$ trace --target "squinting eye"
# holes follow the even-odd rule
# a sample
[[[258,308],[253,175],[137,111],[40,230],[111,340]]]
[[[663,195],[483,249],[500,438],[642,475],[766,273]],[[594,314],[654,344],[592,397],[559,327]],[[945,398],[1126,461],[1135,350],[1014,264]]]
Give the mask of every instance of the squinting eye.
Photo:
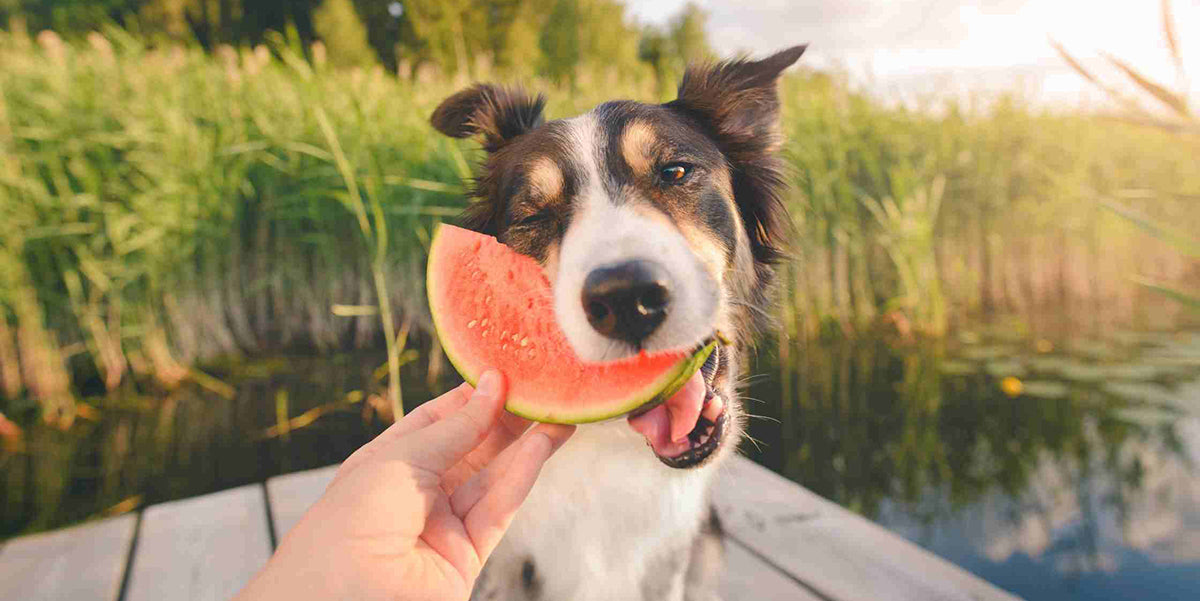
[[[532,214],[516,220],[512,225],[517,227],[530,226],[536,225],[542,222],[549,220],[551,216],[548,211],[540,211],[540,212]]]
[[[692,171],[692,166],[684,163],[675,163],[663,167],[660,171],[660,177],[665,183],[678,184],[686,180]]]

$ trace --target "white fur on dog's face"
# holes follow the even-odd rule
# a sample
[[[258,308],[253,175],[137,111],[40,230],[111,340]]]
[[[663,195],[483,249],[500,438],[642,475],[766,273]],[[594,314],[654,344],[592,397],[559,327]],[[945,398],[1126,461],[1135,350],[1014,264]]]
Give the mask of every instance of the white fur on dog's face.
[[[640,350],[628,344],[599,334],[588,321],[581,300],[584,281],[594,269],[633,260],[644,260],[658,263],[670,274],[671,304],[665,320],[643,344],[643,349],[649,352],[692,347],[712,334],[720,299],[719,286],[690,247],[678,228],[666,218],[655,218],[651,212],[639,209],[638,198],[613,198],[602,184],[603,155],[599,122],[591,112],[566,122],[574,156],[580,163],[581,180],[573,211],[560,245],[558,259],[551,274],[556,318],[577,354],[586,361],[608,361],[630,356]]]

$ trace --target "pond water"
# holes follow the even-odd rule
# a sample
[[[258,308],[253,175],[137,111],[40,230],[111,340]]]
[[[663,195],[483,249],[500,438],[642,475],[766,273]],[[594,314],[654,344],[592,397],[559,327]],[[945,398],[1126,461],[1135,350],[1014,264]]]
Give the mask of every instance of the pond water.
[[[752,404],[751,436],[764,442],[746,448],[754,460],[875,521],[989,581],[1030,600],[1155,600],[1200,599],[1200,354],[1200,335],[1124,335],[1108,341],[1035,339],[985,343],[970,335],[941,347],[895,349],[875,341],[821,346],[785,345],[763,350],[747,396],[767,401]]]
[[[1200,334],[1112,334],[1104,340],[963,335],[938,346],[870,340],[816,344],[763,342],[745,393],[752,418],[746,453],[756,461],[881,524],[999,586],[1031,600],[1194,599],[1200,583]],[[343,355],[336,357],[273,357],[205,367],[232,389],[188,387],[156,396],[116,395],[92,399],[73,427],[65,432],[36,424],[30,408],[7,411],[26,430],[0,451],[0,538],[263,480],[273,475],[336,463],[387,426],[369,392],[380,388],[378,355]],[[404,366],[404,396],[411,403],[426,399],[454,384],[448,377],[428,383],[426,365],[420,359]]]

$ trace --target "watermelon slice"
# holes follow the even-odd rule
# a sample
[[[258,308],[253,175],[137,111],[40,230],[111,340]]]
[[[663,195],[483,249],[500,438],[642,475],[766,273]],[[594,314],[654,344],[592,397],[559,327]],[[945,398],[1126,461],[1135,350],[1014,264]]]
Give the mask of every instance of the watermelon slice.
[[[587,363],[578,358],[555,319],[551,287],[538,262],[513,251],[492,237],[445,224],[436,230],[428,258],[427,290],[435,328],[448,358],[464,378],[473,385],[487,368],[500,369],[508,383],[507,411],[535,421],[572,424],[600,421],[636,411],[643,412],[671,397],[687,383],[717,346],[715,339],[696,350],[645,354],[607,363]]]

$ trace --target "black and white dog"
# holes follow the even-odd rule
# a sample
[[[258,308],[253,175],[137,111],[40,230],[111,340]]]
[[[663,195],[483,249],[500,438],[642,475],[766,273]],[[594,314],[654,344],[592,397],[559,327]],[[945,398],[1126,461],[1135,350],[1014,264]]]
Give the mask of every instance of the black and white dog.
[[[690,382],[668,402],[636,418],[582,427],[549,463],[476,585],[473,600],[715,600],[721,545],[707,494],[718,464],[735,449],[741,436],[743,413],[734,389],[744,351],[766,309],[773,262],[779,257],[788,222],[781,197],[784,184],[779,149],[777,79],[805,50],[800,45],[759,61],[735,60],[687,69],[676,100],[657,106],[628,101],[607,102],[576,118],[542,122],[544,99],[513,89],[478,84],[443,101],[431,119],[440,132],[456,138],[479,136],[487,153],[464,225],[489,234],[543,264],[553,287],[556,317],[578,355],[587,360],[611,360],[638,352],[692,347],[720,333],[729,338]]]

